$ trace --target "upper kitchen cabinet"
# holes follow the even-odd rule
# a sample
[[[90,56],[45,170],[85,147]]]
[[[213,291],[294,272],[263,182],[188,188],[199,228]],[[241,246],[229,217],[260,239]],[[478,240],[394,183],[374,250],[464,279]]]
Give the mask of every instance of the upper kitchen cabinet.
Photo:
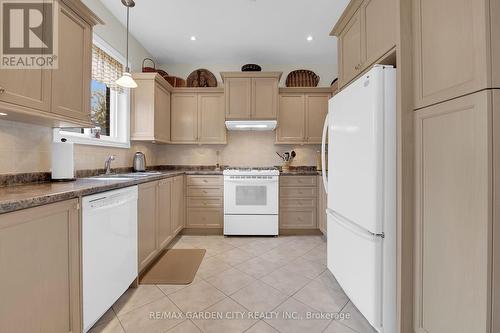
[[[172,88],[170,84],[157,73],[134,73],[133,76],[139,86],[132,90],[131,127],[131,140],[138,141],[146,141],[164,143],[169,143],[171,138],[170,131],[170,125],[171,115],[170,111],[171,103],[171,95]]]
[[[498,59],[500,55],[500,41],[497,37],[500,33],[500,5],[498,1],[480,0],[415,0],[413,10],[415,94],[415,108],[417,109],[471,93],[487,88],[500,87],[500,64]]]
[[[58,115],[87,122],[90,122],[90,92],[91,70],[92,29],[90,24],[81,18],[68,7],[61,2],[58,15],[59,45],[65,45],[59,49],[58,60],[58,68],[52,71],[52,112]]]
[[[199,144],[226,144],[225,112],[224,107],[224,96],[223,89],[219,88],[175,88],[172,95],[171,143]]]
[[[359,74],[361,70],[362,58],[361,24],[360,15],[359,11],[357,11],[343,31],[340,33],[339,38],[338,52],[339,58],[339,79],[341,86],[348,82]]]
[[[229,120],[243,120],[256,119],[261,120],[272,119],[276,119],[278,107],[278,86],[282,73],[280,72],[222,72],[221,75],[224,81],[226,105],[225,118]]]
[[[338,37],[339,81],[339,87],[342,88],[367,69],[381,59],[394,48],[396,43],[397,4],[396,0],[352,0],[330,34]]]
[[[331,96],[331,88],[280,88],[278,126],[276,136],[276,143],[285,144],[292,144],[296,143],[303,144],[320,144],[322,139],[322,132],[325,119],[328,112],[328,101]]]
[[[57,40],[57,68],[51,69],[0,69],[0,110],[7,114],[4,119],[27,122],[48,126],[59,127],[87,127],[92,126],[90,118],[90,91],[91,69],[92,27],[103,22],[97,17],[80,1],[63,0],[53,2],[58,4],[56,15],[58,19]]]

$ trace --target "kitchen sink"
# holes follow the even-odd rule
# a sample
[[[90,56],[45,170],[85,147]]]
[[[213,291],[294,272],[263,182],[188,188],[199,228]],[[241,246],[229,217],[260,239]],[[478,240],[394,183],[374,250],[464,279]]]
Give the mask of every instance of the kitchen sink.
[[[106,181],[115,180],[127,180],[145,177],[159,175],[162,173],[160,172],[156,172],[150,171],[152,172],[138,172],[134,173],[112,174],[105,174],[93,177],[89,177],[85,179],[100,180]]]

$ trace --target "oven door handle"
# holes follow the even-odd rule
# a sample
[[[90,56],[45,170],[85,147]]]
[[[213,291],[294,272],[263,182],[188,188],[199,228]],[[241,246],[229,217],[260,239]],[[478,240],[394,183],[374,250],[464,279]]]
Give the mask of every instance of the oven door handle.
[[[249,184],[253,185],[266,184],[277,183],[279,179],[254,179],[250,178],[248,179],[232,179],[224,180],[225,183],[232,184],[243,184],[247,185]]]

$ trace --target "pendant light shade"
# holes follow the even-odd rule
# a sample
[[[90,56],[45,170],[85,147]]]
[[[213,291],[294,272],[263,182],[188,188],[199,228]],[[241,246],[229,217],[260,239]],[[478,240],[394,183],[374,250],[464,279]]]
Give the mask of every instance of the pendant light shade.
[[[137,88],[138,85],[137,84],[129,72],[124,72],[122,76],[117,80],[116,79],[116,84],[124,88]]]
[[[122,0],[122,2],[127,8],[127,20],[126,51],[126,68],[124,73],[119,79],[114,82],[118,85],[124,88],[137,88],[137,84],[133,78],[130,72],[130,68],[128,67],[129,47],[129,9],[135,6],[134,0]]]

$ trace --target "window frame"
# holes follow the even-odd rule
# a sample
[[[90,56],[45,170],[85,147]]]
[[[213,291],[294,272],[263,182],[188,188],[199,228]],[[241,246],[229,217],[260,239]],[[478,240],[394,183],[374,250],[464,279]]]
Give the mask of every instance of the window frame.
[[[102,136],[99,138],[91,138],[88,133],[80,133],[64,131],[64,128],[53,128],[53,142],[60,142],[63,137],[70,142],[77,144],[108,147],[127,148],[131,148],[130,135],[130,119],[131,95],[129,89],[124,89],[122,94],[110,92],[110,105],[116,105],[110,109],[110,129],[111,133],[116,133],[116,137]],[[122,55],[96,34],[94,32],[93,37],[93,43],[121,63],[126,68],[126,60]],[[90,131],[90,129],[85,129],[85,131]],[[120,117],[117,116],[120,112]]]

